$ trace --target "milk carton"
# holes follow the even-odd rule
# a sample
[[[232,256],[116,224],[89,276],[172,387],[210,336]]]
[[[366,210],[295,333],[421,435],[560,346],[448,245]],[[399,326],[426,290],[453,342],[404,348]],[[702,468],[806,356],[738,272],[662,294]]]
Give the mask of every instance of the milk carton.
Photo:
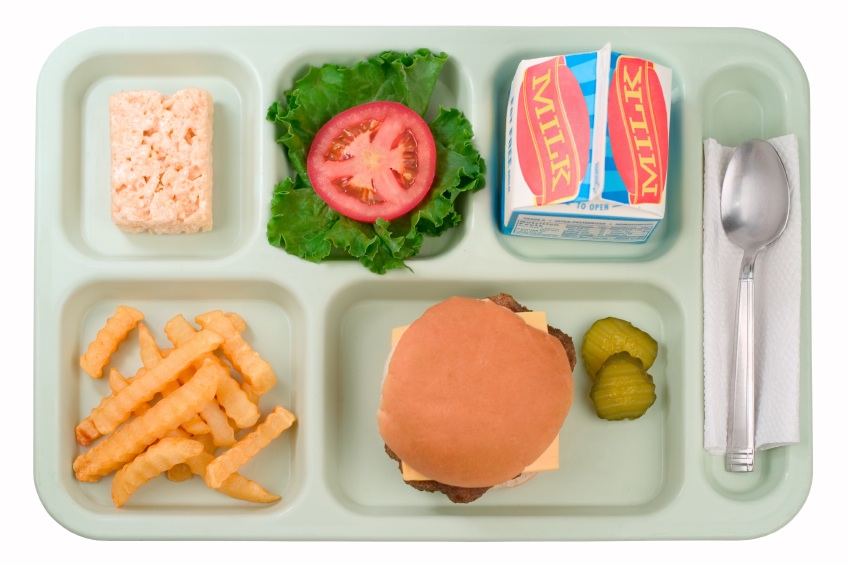
[[[507,113],[501,231],[513,235],[566,239],[641,243],[646,241],[665,215],[671,86],[671,70],[649,61],[616,53],[607,45],[597,52],[540,58],[521,62],[511,85]]]

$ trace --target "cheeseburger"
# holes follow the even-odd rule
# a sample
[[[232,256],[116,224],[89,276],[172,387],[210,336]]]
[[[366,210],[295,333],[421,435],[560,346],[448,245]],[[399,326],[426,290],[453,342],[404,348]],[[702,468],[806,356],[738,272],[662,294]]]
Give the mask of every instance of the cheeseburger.
[[[454,297],[430,307],[412,324],[393,333],[395,343],[388,359],[377,421],[387,455],[397,461],[405,482],[419,490],[444,493],[452,502],[465,503],[474,501],[491,488],[520,485],[540,471],[557,468],[559,432],[571,406],[574,395],[572,373],[577,358],[571,337],[545,323],[542,313],[533,313],[505,293],[485,299]]]

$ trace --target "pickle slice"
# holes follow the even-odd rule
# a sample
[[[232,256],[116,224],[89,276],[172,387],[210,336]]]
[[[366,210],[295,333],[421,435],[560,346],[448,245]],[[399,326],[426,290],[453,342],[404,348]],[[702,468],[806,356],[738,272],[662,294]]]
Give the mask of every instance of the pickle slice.
[[[603,364],[597,373],[595,382],[591,389],[590,396],[594,403],[598,417],[609,420],[635,419],[641,417],[656,401],[655,385],[651,376],[644,370],[641,360],[624,351],[612,355]]]
[[[644,369],[648,370],[654,362],[658,351],[658,342],[644,331],[624,320],[613,317],[608,317],[595,321],[584,336],[581,348],[581,355],[586,371],[592,380],[596,380],[596,374],[603,363],[612,355],[625,350],[641,360]]]

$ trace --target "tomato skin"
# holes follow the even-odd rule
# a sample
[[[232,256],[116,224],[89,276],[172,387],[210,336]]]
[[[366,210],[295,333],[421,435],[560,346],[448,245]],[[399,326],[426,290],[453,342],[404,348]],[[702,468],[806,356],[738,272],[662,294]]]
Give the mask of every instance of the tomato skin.
[[[430,191],[436,171],[436,148],[432,133],[424,120],[415,111],[398,102],[378,101],[356,106],[333,117],[317,133],[310,148],[307,160],[307,168],[310,181],[317,194],[333,209],[345,216],[358,221],[372,223],[381,218],[389,221],[405,214],[417,206]]]

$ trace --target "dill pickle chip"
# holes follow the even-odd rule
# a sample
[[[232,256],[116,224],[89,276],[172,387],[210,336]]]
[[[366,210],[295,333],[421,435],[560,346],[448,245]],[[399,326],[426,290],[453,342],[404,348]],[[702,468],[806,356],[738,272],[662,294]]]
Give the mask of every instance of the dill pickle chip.
[[[655,385],[651,376],[644,370],[641,360],[624,351],[613,354],[605,361],[597,373],[595,382],[591,389],[590,396],[594,403],[598,417],[608,420],[635,419],[641,417],[656,401]]]
[[[624,320],[613,317],[608,317],[595,321],[584,336],[581,348],[581,356],[586,370],[592,380],[596,380],[596,374],[603,363],[612,355],[622,351],[626,351],[641,360],[644,369],[648,370],[654,362],[658,351],[658,342],[644,331]]]

